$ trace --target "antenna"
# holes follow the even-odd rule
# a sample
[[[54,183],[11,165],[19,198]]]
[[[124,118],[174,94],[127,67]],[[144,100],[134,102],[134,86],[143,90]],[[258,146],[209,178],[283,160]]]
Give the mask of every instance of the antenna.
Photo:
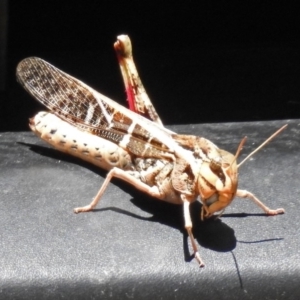
[[[242,164],[257,152],[263,147],[276,136],[284,130],[288,125],[286,124],[283,126],[273,134],[258,147],[247,156],[243,161],[239,163],[237,167],[239,168]]]
[[[235,155],[232,161],[230,166],[232,165],[235,160],[236,162],[236,160],[240,153],[243,148],[244,145],[247,139],[246,135],[241,141],[238,147]]]

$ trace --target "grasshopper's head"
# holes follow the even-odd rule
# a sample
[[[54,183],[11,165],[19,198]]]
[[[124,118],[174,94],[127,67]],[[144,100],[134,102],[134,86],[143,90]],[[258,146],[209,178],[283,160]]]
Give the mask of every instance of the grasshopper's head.
[[[236,160],[236,156],[224,150],[218,149],[219,156],[213,158],[208,162],[203,162],[198,179],[198,189],[202,200],[203,206],[201,215],[201,219],[207,218],[211,216],[216,212],[224,210],[231,202],[236,194],[238,183],[238,176]]]
[[[208,161],[203,162],[198,178],[198,190],[202,200],[203,204],[201,215],[201,219],[207,218],[213,215],[215,212],[222,211],[230,204],[236,194],[238,183],[238,168],[246,161],[263,147],[288,126],[284,125],[273,134],[258,147],[253,151],[241,162],[237,166],[237,158],[246,140],[246,136],[242,139],[235,155],[233,155],[225,150],[217,149],[212,158]]]

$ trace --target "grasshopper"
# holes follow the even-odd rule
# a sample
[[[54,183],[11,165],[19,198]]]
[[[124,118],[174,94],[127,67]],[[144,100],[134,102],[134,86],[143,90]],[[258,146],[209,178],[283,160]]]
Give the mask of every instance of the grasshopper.
[[[192,233],[192,223],[189,208],[190,204],[200,198],[202,205],[200,218],[204,220],[219,212],[219,217],[235,197],[248,198],[258,205],[268,215],[284,214],[284,208],[270,209],[250,192],[238,189],[238,169],[242,163],[256,152],[286,127],[284,126],[267,139],[261,146],[247,156],[243,162],[237,165],[237,159],[246,139],[242,139],[235,155],[219,148],[206,138],[190,135],[181,135],[171,131],[164,127],[142,84],[133,59],[131,41],[127,35],[119,35],[114,45],[124,82],[130,109],[124,107],[94,90],[87,85],[39,58],[32,57],[22,60],[17,67],[17,79],[30,94],[46,106],[51,112],[40,112],[30,120],[29,125],[33,132],[57,149],[81,158],[109,171],[99,191],[90,204],[73,209],[75,213],[91,211],[98,203],[112,178],[116,176],[155,198],[175,204],[183,205],[184,223],[189,236],[195,259],[202,268],[204,263],[200,256],[197,244]]]

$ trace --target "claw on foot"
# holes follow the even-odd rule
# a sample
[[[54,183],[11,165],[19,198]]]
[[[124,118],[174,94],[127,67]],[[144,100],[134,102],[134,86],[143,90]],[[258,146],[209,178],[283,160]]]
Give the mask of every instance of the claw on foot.
[[[78,213],[91,211],[93,208],[91,205],[86,205],[88,206],[74,208],[74,213],[78,214]]]
[[[194,255],[195,258],[199,264],[199,267],[202,268],[205,266],[205,265],[200,256],[199,252],[196,252]]]
[[[282,208],[279,208],[274,210],[270,209],[267,213],[269,215],[273,215],[284,214],[285,212],[286,211]]]

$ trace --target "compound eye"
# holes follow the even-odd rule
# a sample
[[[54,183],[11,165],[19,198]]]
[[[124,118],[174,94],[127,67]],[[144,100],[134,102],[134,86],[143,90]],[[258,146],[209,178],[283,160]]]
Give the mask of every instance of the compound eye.
[[[213,172],[220,172],[220,170],[222,167],[221,161],[222,161],[220,157],[216,157],[212,159],[211,160],[209,164],[210,168]]]
[[[223,164],[221,157],[217,157],[213,159],[212,158],[209,164],[210,170],[217,176],[219,180],[221,180],[223,187],[225,186],[225,182],[226,178],[222,168],[222,162]],[[217,187],[217,190],[219,190],[221,189]],[[221,188],[222,190],[222,187]]]

